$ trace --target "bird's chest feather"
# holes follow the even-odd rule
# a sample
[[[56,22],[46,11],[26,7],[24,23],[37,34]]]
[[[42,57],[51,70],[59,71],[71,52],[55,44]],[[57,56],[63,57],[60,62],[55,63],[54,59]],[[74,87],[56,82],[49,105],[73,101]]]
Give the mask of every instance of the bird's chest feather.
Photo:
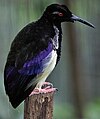
[[[56,50],[59,48],[59,40],[58,42],[59,36],[59,31],[57,27],[55,25],[54,28],[55,34],[52,40],[55,51]]]
[[[21,74],[26,75],[34,75],[32,74],[41,75],[39,74],[49,75],[52,71],[56,65],[57,60],[58,56],[57,51],[59,48],[59,39],[58,41],[59,37],[59,31],[57,27],[55,25],[54,28],[55,34],[53,38],[52,37],[48,43],[48,47],[43,50],[34,57],[29,60],[26,61],[23,66],[19,71]],[[42,48],[42,43],[41,46]]]
[[[43,68],[44,66],[43,71],[43,76],[46,76],[47,77],[52,71],[56,65],[57,59],[57,51],[59,47],[59,39],[58,41],[59,37],[59,31],[57,27],[55,25],[54,28],[55,34],[53,38],[51,38],[52,44],[52,49],[50,53],[49,53],[47,57],[45,57],[45,58],[42,62],[42,64],[44,65]]]
[[[48,74],[51,73],[51,72],[54,68],[56,64],[57,58],[57,51],[55,50],[58,50],[59,46],[59,40],[58,42],[59,36],[59,31],[57,27],[55,26],[54,25],[55,34],[53,38],[50,40],[52,40],[53,48],[50,54],[49,54],[44,62],[45,62],[47,61],[46,66],[45,72],[48,72]],[[48,60],[49,58],[49,62]],[[45,64],[46,63],[44,63],[44,64]]]

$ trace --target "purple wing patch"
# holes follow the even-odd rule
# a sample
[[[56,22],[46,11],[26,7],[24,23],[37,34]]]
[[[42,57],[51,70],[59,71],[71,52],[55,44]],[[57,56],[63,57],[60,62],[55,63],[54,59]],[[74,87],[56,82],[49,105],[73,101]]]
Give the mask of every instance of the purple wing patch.
[[[49,43],[48,47],[46,49],[42,51],[35,57],[25,63],[24,64],[22,69],[18,70],[18,72],[24,75],[35,75],[39,74],[43,72],[45,67],[45,64],[50,61],[51,57],[51,53],[53,49],[53,47],[52,43]]]

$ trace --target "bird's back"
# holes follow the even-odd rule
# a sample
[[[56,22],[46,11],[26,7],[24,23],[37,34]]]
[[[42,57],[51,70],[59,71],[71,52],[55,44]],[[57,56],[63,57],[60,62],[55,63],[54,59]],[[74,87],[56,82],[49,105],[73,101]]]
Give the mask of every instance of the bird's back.
[[[39,66],[41,64],[31,63],[27,63],[30,62],[36,62],[38,58],[35,60],[34,60],[41,52],[42,51],[46,50],[47,51],[48,49],[47,55],[51,49],[52,51],[52,47],[50,45],[49,51],[48,48],[47,50],[49,44],[53,44],[51,42],[51,37],[52,39],[54,35],[54,31],[52,27],[48,24],[43,23],[42,21],[39,21],[35,23],[31,23],[22,29],[15,38],[11,45],[11,48],[7,58],[7,60],[4,72],[4,79],[5,89],[10,101],[15,108],[30,94],[35,87],[37,83],[37,81],[35,81],[35,77],[37,76],[40,69]],[[27,85],[31,82],[32,79],[34,83],[26,90]],[[25,67],[26,63],[28,65]],[[33,72],[33,68],[35,66],[34,70]],[[28,66],[29,65],[31,66]]]

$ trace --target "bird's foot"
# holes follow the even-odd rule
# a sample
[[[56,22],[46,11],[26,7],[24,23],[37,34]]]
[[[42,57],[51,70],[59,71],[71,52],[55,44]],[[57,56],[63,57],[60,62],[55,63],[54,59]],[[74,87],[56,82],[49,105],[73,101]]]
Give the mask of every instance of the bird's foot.
[[[34,91],[29,95],[37,94],[39,94],[42,93],[40,94],[44,93],[48,93],[53,92],[57,90],[56,88],[50,88],[48,89],[34,89]]]
[[[44,89],[48,89],[53,88],[53,84],[49,82],[44,82],[41,88]]]
[[[50,92],[48,93],[53,92],[58,90],[55,88],[53,88],[53,84],[52,84],[48,82],[44,82],[41,88],[35,88],[31,94],[30,95],[30,96],[34,94],[46,93]]]

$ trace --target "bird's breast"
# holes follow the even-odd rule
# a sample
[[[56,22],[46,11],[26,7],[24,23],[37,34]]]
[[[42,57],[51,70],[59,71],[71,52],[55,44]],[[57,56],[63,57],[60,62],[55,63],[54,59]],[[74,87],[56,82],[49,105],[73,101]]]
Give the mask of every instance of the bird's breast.
[[[47,61],[47,64],[46,62],[45,65],[44,68],[45,66],[44,70],[44,74],[50,74],[54,68],[56,64],[57,58],[57,54],[55,50],[51,50],[53,51],[47,56],[49,57],[47,57],[45,62]],[[48,60],[50,56],[50,60],[48,61]]]
[[[55,34],[52,40],[54,48],[55,49],[57,50],[59,47],[59,31],[57,27],[55,25],[54,28]]]
[[[57,58],[57,54],[55,50],[52,50],[52,51],[47,57],[44,61],[44,68],[43,72],[36,77],[36,78],[38,81],[38,83],[36,87],[41,88],[42,84],[44,83],[42,82],[46,82],[45,81],[50,74],[52,72],[56,65]],[[49,61],[48,62],[48,60],[49,60]]]

